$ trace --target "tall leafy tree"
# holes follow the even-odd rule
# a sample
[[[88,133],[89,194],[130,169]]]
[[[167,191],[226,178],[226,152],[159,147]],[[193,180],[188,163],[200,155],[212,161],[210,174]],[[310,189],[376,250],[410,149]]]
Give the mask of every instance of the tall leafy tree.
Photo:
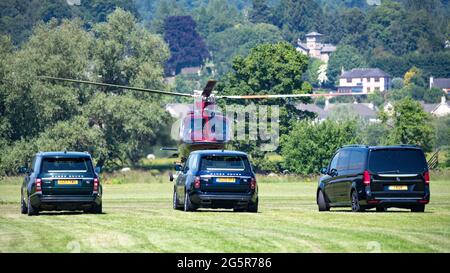
[[[336,51],[332,55],[331,53],[330,59],[328,65],[327,75],[331,83],[338,84],[338,78],[341,73],[342,69],[346,70],[350,70],[354,68],[362,68],[367,66],[366,62],[363,56],[354,48],[350,46],[338,46]]]
[[[245,24],[229,28],[221,32],[210,35],[207,41],[208,46],[212,53],[214,63],[218,69],[219,74],[223,75],[231,69],[233,58],[237,56],[247,56],[251,49],[260,44],[267,43],[276,43],[283,40],[281,32],[277,27],[269,24]]]
[[[142,87],[161,89],[165,87],[162,81],[163,71],[161,64],[167,60],[169,54],[167,46],[160,37],[151,33],[137,23],[135,18],[131,13],[122,9],[118,9],[108,16],[107,22],[95,24],[93,28],[93,33],[95,37],[95,43],[93,47],[93,55],[95,62],[95,70],[97,78],[100,77],[101,81],[107,83],[123,85],[137,84]]]
[[[205,43],[201,36],[196,31],[196,22],[189,16],[171,16],[166,18],[165,24],[164,37],[169,45],[171,55],[166,64],[165,70],[167,75],[174,75],[179,73],[183,67],[198,66],[203,64],[204,60],[210,57],[210,55]]]
[[[284,159],[283,166],[285,169],[293,173],[307,175],[319,172],[320,168],[326,166],[329,160],[337,149],[344,145],[360,143],[361,140],[357,133],[357,124],[355,120],[337,121],[328,120],[320,123],[314,123],[309,120],[304,120],[295,124],[289,134],[283,135],[281,139],[282,153]]]
[[[434,134],[433,127],[430,126],[431,118],[428,113],[425,112],[420,103],[410,98],[406,98],[394,104],[394,111],[391,117],[384,115],[382,119],[384,123],[389,125],[391,128],[389,135],[386,141],[389,144],[411,144],[420,146],[426,151],[431,151],[434,143]]]
[[[266,0],[252,0],[252,8],[249,12],[249,18],[252,23],[272,23],[273,21],[273,17],[271,8],[268,5]]]

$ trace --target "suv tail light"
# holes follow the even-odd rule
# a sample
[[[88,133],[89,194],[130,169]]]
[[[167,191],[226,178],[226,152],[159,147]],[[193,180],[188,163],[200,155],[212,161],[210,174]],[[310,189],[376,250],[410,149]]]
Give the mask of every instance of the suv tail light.
[[[98,193],[99,187],[99,180],[98,178],[94,178],[93,185],[93,191],[94,193]]]
[[[427,172],[424,172],[423,176],[425,181],[425,184],[429,185],[430,183],[430,178],[429,171],[425,171]]]
[[[40,178],[36,178],[35,183],[36,187],[35,191],[41,193],[42,193],[42,179]]]
[[[200,187],[200,177],[198,176],[196,177],[195,178],[194,183],[194,187],[195,189],[199,189]]]
[[[250,187],[252,190],[256,189],[257,182],[255,178],[251,178]]]
[[[363,181],[364,185],[369,186],[371,182],[371,178],[370,174],[368,170],[365,170],[363,174]]]

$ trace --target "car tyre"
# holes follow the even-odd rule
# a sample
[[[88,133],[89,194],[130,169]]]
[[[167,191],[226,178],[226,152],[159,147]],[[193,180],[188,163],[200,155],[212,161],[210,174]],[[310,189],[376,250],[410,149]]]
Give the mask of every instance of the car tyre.
[[[411,212],[424,212],[425,210],[425,205],[418,205],[416,206],[415,206],[411,208]]]
[[[254,202],[250,202],[248,206],[248,212],[255,213],[259,212],[258,211],[258,209],[259,199],[257,198],[258,199]]]
[[[174,188],[173,197],[173,209],[175,210],[179,210],[183,208],[184,207],[180,205],[179,202],[177,193],[175,189]]]
[[[27,208],[27,207],[23,198],[23,196],[21,196],[21,214],[27,214],[28,209]]]
[[[188,192],[186,191],[185,195],[184,204],[184,211],[186,212],[190,212],[195,210],[195,208],[190,199]]]
[[[352,211],[355,212],[363,212],[365,211],[364,207],[361,206],[359,200],[358,194],[357,193],[355,189],[353,192],[352,190],[351,199]]]
[[[27,211],[28,216],[33,216],[38,214],[39,213],[38,209],[37,209],[31,205],[30,198],[28,198]]]
[[[91,208],[89,212],[93,214],[102,214],[102,203],[99,204],[95,203],[94,203]]]
[[[329,211],[330,209],[330,207],[325,198],[325,196],[322,190],[319,190],[319,192],[317,196],[317,202],[319,211]]]

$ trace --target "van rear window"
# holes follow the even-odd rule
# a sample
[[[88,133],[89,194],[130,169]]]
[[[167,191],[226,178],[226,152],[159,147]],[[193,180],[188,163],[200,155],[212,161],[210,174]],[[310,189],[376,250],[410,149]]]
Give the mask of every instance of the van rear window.
[[[42,162],[41,172],[45,173],[60,172],[92,172],[92,167],[90,159],[86,158],[44,158]]]
[[[216,171],[218,170],[237,171],[243,171],[249,168],[248,158],[241,156],[223,156],[210,155],[201,157],[200,170]]]
[[[421,173],[426,170],[427,164],[423,153],[421,150],[411,149],[391,149],[387,150],[374,150],[370,152],[369,161],[369,170],[374,173],[403,173],[414,174]]]

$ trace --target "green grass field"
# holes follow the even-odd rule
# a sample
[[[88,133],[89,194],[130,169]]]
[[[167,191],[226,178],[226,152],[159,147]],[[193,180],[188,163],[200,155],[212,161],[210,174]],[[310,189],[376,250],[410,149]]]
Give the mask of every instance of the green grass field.
[[[314,195],[316,187],[316,182],[303,182],[296,178],[260,178],[260,214],[236,213],[226,210],[221,211],[207,210],[191,213],[175,211],[171,208],[172,185],[164,178],[133,174],[108,179],[110,184],[104,184],[104,214],[98,215],[64,212],[48,212],[36,217],[30,217],[19,214],[19,183],[16,178],[0,182],[0,252],[270,252],[450,252],[450,179],[432,180],[432,200],[425,213],[412,213],[406,210],[392,209],[386,213],[351,213],[348,209],[319,213],[315,204]],[[141,177],[136,183],[129,183],[129,177]]]

